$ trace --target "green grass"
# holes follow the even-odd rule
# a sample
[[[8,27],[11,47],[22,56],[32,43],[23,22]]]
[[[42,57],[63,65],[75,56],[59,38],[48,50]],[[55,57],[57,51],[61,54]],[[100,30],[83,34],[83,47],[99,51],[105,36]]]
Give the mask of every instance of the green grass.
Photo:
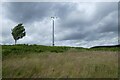
[[[24,54],[31,53],[35,53],[48,52],[52,52],[56,53],[68,51],[70,49],[75,49],[79,51],[120,51],[120,49],[118,47],[106,48],[93,48],[91,49],[79,47],[70,47],[62,46],[64,47],[58,46],[56,46],[52,47],[54,46],[49,46],[35,45],[22,45],[18,44],[20,45],[2,45],[2,51],[3,55],[2,53],[3,57],[4,57],[10,54],[20,54],[24,53],[22,54],[26,53]]]
[[[4,46],[6,45],[2,46],[2,52],[3,60],[2,58],[3,66],[2,64],[3,68],[2,74],[3,78],[42,78],[46,77],[51,78],[90,78],[117,78],[118,76],[118,48],[102,48],[90,49],[74,47],[53,47],[47,46],[29,45],[31,46],[25,45],[20,45],[12,46],[14,45]]]

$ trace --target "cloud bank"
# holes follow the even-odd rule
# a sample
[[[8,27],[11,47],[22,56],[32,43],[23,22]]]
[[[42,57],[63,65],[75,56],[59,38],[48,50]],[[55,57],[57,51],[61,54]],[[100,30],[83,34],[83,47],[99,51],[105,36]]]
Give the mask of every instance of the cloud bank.
[[[11,35],[11,29],[19,23],[23,23],[25,27],[27,34],[23,39],[18,40],[18,43],[36,44],[45,45],[51,45],[52,43],[52,21],[50,17],[53,16],[57,16],[57,18],[55,21],[55,45],[58,46],[71,46],[86,47],[90,47],[100,45],[109,45],[118,44],[118,3],[116,2],[93,2],[89,3],[63,2],[6,2],[2,3],[2,12],[0,16],[2,15],[2,43],[0,44],[11,44],[15,43]]]

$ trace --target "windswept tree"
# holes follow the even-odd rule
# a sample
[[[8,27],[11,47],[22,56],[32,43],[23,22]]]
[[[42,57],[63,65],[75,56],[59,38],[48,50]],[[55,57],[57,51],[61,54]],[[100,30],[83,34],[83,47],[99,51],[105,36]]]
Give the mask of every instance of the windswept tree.
[[[26,35],[25,29],[23,25],[24,24],[19,23],[21,24],[19,24],[12,29],[12,33],[11,33],[15,41],[15,46],[17,42],[17,40],[18,40],[22,38]]]

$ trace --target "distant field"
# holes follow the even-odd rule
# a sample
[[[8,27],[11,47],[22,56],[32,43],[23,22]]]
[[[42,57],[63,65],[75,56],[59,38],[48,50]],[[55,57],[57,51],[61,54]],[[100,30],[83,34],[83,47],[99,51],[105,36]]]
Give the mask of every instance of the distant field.
[[[6,45],[2,46],[2,58],[3,56],[2,63],[3,61],[2,74],[3,78],[42,78],[46,77],[51,78],[90,78],[117,78],[118,76],[118,52],[119,48],[118,47],[106,48],[96,48],[88,49],[84,48],[68,47],[57,47],[43,46],[31,45],[29,46],[27,45],[5,46]]]

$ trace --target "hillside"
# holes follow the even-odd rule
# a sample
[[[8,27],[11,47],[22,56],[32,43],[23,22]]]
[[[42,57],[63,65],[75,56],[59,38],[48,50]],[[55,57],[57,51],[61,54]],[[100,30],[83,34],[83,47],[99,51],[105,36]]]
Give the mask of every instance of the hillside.
[[[61,46],[50,46],[36,45],[31,45],[23,44],[20,44],[16,45],[2,45],[2,51],[4,54],[2,55],[5,55],[9,53],[17,53],[15,54],[20,53],[28,53],[33,52],[37,53],[44,52],[55,52],[56,53],[68,51],[68,50],[73,49],[80,51],[84,51],[88,50],[86,51],[97,50],[102,50],[107,51],[105,50],[110,51],[116,51],[120,50],[120,45],[106,46],[96,46],[89,48],[75,47]]]
[[[114,48],[119,47],[120,49],[120,45],[108,45],[104,46],[95,46],[90,48]]]

